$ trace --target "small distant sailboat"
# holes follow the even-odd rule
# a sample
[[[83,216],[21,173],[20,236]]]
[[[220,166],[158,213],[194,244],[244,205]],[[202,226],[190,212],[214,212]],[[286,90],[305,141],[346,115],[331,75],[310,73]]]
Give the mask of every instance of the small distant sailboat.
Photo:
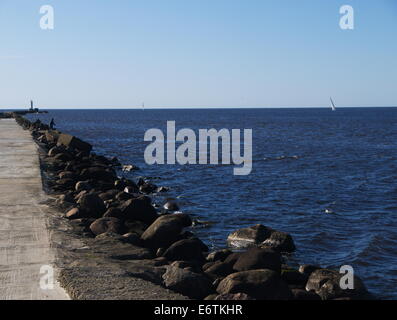
[[[331,96],[330,98],[331,103],[331,107],[332,111],[336,111],[336,108],[333,100]]]
[[[145,109],[145,103],[142,103],[142,111],[146,110]]]

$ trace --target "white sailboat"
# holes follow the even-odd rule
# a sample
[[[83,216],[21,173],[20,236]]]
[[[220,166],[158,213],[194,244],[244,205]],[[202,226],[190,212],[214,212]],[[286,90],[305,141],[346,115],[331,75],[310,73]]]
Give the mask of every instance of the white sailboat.
[[[333,99],[332,101],[332,97],[330,97],[331,105],[331,107],[332,111],[336,111],[336,108]]]

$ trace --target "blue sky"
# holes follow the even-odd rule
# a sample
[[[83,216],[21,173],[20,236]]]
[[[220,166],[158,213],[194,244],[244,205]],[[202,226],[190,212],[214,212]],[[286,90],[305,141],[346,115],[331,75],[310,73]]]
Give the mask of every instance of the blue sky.
[[[124,0],[113,1],[103,0],[0,0],[0,108],[26,106],[31,98],[41,107],[50,108],[106,107],[131,107],[140,105],[144,101],[148,107],[279,107],[289,106],[316,107],[327,106],[331,94],[338,106],[397,106],[397,1],[393,0],[288,0],[146,0],[142,1]],[[355,30],[341,30],[339,26],[339,8],[346,3],[354,7],[355,13]],[[55,12],[55,30],[45,32],[39,28],[40,6],[53,5]]]

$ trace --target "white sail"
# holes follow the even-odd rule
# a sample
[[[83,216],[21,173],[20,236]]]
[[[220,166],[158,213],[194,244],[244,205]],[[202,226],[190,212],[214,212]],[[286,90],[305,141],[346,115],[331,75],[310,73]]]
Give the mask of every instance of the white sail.
[[[334,103],[332,99],[332,97],[330,97],[331,105],[331,107],[332,111],[336,111],[336,108]]]

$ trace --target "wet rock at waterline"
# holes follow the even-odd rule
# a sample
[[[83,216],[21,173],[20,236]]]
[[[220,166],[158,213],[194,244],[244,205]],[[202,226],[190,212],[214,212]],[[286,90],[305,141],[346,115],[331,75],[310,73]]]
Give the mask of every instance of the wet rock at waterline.
[[[162,187],[164,186],[160,187],[155,191],[158,193],[164,193],[169,191],[169,188],[167,187]]]
[[[139,189],[138,187],[134,185],[135,186],[127,186],[124,188],[124,192],[130,194],[135,194],[139,193]]]
[[[238,229],[240,230],[235,231],[229,235],[227,240],[230,246],[237,247],[241,247],[258,246],[265,240],[270,237],[272,229],[271,229],[259,224],[254,226],[246,228]]]
[[[291,252],[295,251],[296,248],[294,242],[292,238],[288,233],[277,231],[273,231],[270,236],[266,240],[262,242],[260,246],[263,247],[267,247],[271,248],[280,252]]]
[[[149,183],[145,182],[147,183],[145,183],[139,187],[139,191],[146,194],[154,193],[157,189],[158,187],[156,185]]]
[[[165,210],[172,211],[177,211],[179,210],[179,206],[175,200],[170,200],[166,202],[163,207],[164,207]]]
[[[188,215],[184,214],[173,214],[159,217],[156,221],[151,224],[148,229],[144,232],[141,238],[148,247],[156,248],[167,247],[176,241],[177,241],[180,234],[185,227],[189,227],[192,223],[191,219]]]
[[[151,199],[145,196],[140,196],[140,197],[133,199],[128,200],[119,207],[123,215],[125,220],[138,220],[150,224],[154,222],[158,217],[157,213],[155,209],[151,204]]]
[[[354,299],[367,299],[371,298],[365,286],[359,277],[354,276],[353,281],[353,285],[354,289],[342,289],[340,283],[343,274],[342,274],[335,270],[321,269],[317,269],[311,273],[308,279],[306,286],[306,291],[313,291],[320,296],[323,300],[327,300],[346,297]]]
[[[60,134],[57,140],[58,145],[61,145],[67,147],[71,147],[81,151],[85,151],[89,152],[92,150],[92,146],[90,144],[79,139],[78,138],[68,134]]]
[[[240,229],[234,232],[229,235],[227,240],[229,245],[233,247],[241,248],[254,246],[263,247],[268,247],[281,252],[291,252],[295,250],[295,246],[292,237],[287,233],[282,232],[274,230],[265,226],[259,224],[254,226]]]

